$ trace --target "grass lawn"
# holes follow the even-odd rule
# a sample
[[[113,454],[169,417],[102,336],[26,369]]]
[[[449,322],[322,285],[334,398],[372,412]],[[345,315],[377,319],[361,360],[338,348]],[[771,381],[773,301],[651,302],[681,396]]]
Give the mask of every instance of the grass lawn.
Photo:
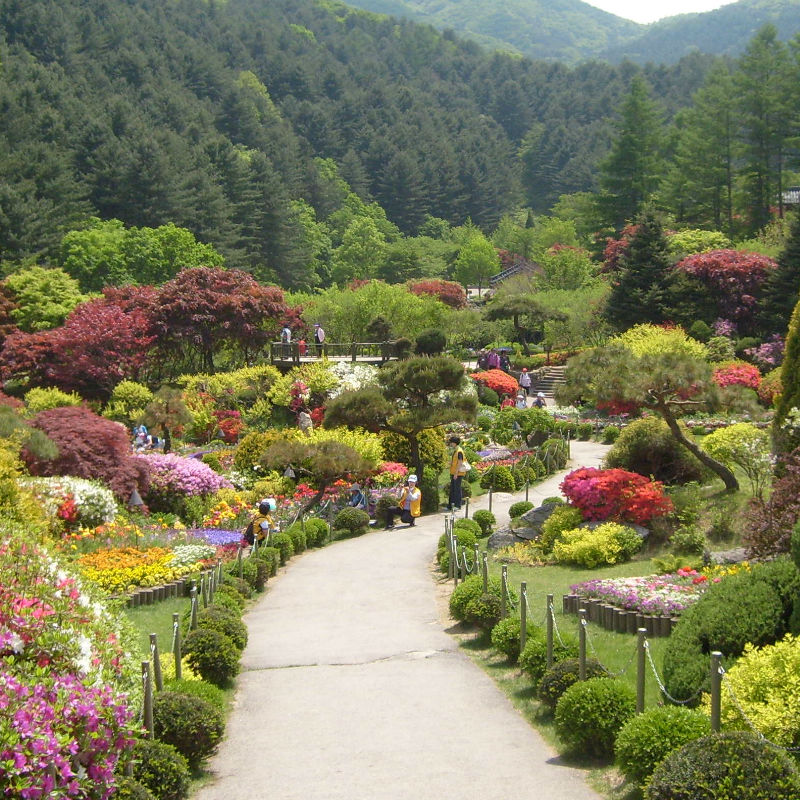
[[[172,614],[177,612],[182,616],[186,610],[190,608],[190,598],[172,598],[152,605],[125,609],[125,614],[137,629],[138,633],[137,642],[142,661],[150,658],[150,650],[149,633],[156,633],[160,653],[165,654],[171,652],[173,632]]]

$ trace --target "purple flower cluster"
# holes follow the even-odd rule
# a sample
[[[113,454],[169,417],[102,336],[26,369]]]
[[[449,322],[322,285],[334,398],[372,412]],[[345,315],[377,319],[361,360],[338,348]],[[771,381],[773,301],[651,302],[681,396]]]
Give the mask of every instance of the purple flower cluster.
[[[749,348],[744,351],[746,355],[753,359],[757,364],[765,368],[772,368],[780,366],[783,360],[785,347],[785,342],[783,338],[780,334],[773,334],[771,338],[757,347]]]
[[[149,454],[136,456],[148,464],[150,471],[150,492],[159,495],[177,494],[187,496],[210,494],[222,488],[232,488],[232,484],[201,461],[191,458],[185,458],[172,454]]]
[[[46,682],[28,683],[8,672],[0,671],[0,756],[3,796],[34,800],[53,797],[104,800],[115,793],[114,770],[120,753],[132,745],[129,729],[131,714],[109,686],[87,686],[75,675],[58,675]]]
[[[220,547],[239,543],[242,539],[242,532],[235,530],[228,530],[212,528],[206,528],[204,529],[195,529],[191,531],[191,535],[205,542],[210,545]]]
[[[599,599],[608,604],[646,614],[674,616],[679,614],[695,602],[705,590],[706,583],[695,583],[681,575],[672,574],[630,578],[608,579],[596,579],[573,585],[570,591],[581,596]]]

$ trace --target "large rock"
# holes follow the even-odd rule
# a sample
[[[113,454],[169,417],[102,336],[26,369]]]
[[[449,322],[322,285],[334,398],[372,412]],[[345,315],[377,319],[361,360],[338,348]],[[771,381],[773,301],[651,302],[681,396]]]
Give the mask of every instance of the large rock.
[[[536,538],[541,532],[544,523],[558,506],[558,503],[548,503],[541,506],[531,509],[523,514],[519,519],[525,523],[525,527],[534,531],[533,535],[525,538]]]
[[[710,556],[712,563],[719,564],[731,564],[740,563],[747,560],[747,552],[745,548],[735,548],[725,551],[712,552]]]
[[[502,528],[494,532],[489,538],[487,542],[487,548],[491,550],[497,550],[507,546],[511,546],[521,541],[510,528]]]

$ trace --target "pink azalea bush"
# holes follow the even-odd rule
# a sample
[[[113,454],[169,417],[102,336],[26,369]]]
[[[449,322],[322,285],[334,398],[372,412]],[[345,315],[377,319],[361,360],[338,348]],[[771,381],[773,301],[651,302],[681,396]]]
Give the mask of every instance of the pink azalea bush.
[[[371,480],[372,486],[381,487],[393,486],[403,481],[409,472],[408,467],[404,464],[397,462],[381,462],[376,473]]]
[[[200,460],[182,457],[175,454],[149,454],[136,456],[147,463],[150,470],[150,481],[149,494],[160,496],[175,495],[190,496],[211,494],[223,488],[232,488],[232,484]]]
[[[716,368],[713,373],[713,380],[718,386],[723,387],[734,385],[738,385],[757,390],[761,381],[761,374],[757,367],[746,362],[740,361],[725,362]]]

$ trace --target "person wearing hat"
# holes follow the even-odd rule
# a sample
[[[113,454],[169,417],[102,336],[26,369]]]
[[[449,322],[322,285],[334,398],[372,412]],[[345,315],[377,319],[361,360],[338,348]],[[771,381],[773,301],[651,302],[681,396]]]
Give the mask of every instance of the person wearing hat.
[[[322,357],[323,349],[323,344],[325,340],[325,332],[320,323],[315,323],[314,328],[314,339],[316,346],[317,353],[318,357]]]
[[[251,520],[244,532],[243,538],[246,543],[251,546],[257,541],[260,543],[265,541],[271,532],[276,530],[276,524],[272,514],[276,509],[277,505],[275,499],[271,498],[265,498],[260,501],[256,513]]]
[[[421,492],[417,486],[417,477],[414,473],[408,476],[407,481],[400,494],[397,505],[389,507],[386,512],[386,528],[390,529],[394,528],[394,519],[395,515],[399,514],[402,521],[406,523],[412,528],[415,524],[415,520],[421,513]]]
[[[366,497],[359,483],[353,483],[350,488],[350,497],[348,502],[348,506],[367,511],[367,502]]]
[[[521,389],[516,398],[515,405],[516,409],[523,410],[527,408],[527,401],[526,397]]]
[[[520,389],[524,391],[526,397],[530,396],[531,382],[531,377],[529,372],[527,368],[523,367],[518,381]]]
[[[448,510],[453,511],[460,510],[462,502],[462,486],[463,476],[469,471],[470,467],[465,458],[464,452],[460,445],[461,441],[460,436],[454,435],[448,438],[448,445],[452,446],[451,461],[449,470],[450,474],[450,483],[448,501]]]
[[[546,406],[546,401],[543,392],[538,392],[536,397],[534,401],[534,406],[538,408],[542,408]]]

